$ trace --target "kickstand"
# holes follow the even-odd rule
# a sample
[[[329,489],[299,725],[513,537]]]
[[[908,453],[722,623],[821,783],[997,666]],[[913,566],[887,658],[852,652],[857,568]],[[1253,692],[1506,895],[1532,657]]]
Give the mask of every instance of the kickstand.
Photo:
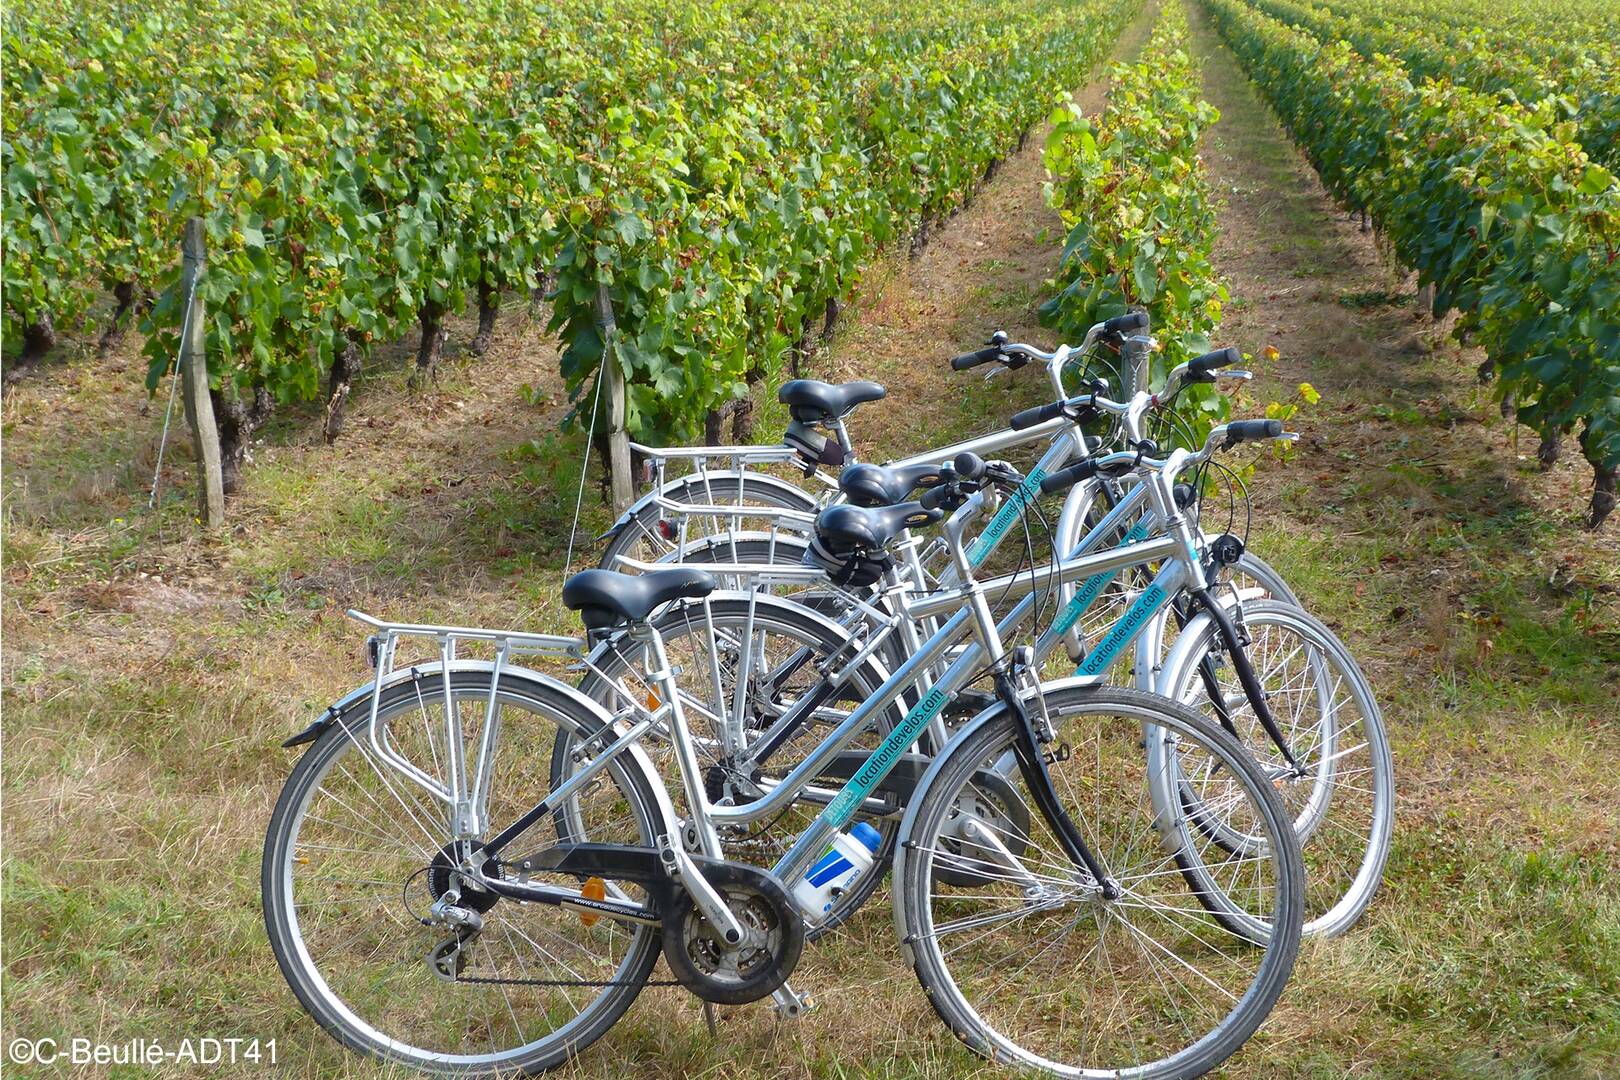
[[[711,1038],[717,1037],[717,1020],[714,1006],[711,1002],[703,1001],[703,1011],[708,1030]]]

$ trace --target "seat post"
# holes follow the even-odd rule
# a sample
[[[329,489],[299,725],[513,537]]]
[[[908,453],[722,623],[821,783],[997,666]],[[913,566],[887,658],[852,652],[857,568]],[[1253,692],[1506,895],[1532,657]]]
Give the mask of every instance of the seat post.
[[[646,677],[656,685],[669,710],[671,738],[691,817],[689,826],[696,835],[701,854],[713,858],[723,858],[719,839],[710,817],[702,770],[698,760],[682,704],[675,672],[671,667],[662,635],[649,621],[632,624],[632,636],[647,642],[655,668]]]
[[[833,434],[844,453],[844,465],[855,463],[854,451],[849,438],[843,417],[834,417],[825,421],[825,425]]]

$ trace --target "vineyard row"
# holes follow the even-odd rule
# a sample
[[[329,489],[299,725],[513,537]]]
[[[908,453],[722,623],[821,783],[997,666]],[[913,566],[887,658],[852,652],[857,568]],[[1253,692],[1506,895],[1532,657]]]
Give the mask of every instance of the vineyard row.
[[[140,0],[8,8],[4,28],[4,308],[8,343],[81,322],[106,292],[135,303],[146,295],[152,386],[172,355],[182,310],[176,255],[183,220],[203,216],[211,257],[200,287],[207,311],[208,357],[223,428],[241,434],[275,402],[314,398],[374,344],[422,330],[421,367],[435,364],[445,315],[476,301],[487,324],[503,293],[548,283],[570,393],[586,388],[602,356],[594,302],[600,284],[610,289],[628,387],[628,426],[641,439],[693,439],[710,412],[745,394],[750,381],[774,374],[883,245],[906,240],[965,201],[990,166],[1098,61],[1139,5],[1086,0],[723,0],[685,4],[511,0]]]
[[[1561,99],[1553,95],[1530,105],[1441,79],[1418,79],[1394,56],[1362,56],[1349,42],[1319,38],[1259,10],[1271,1],[1203,0],[1222,35],[1333,193],[1349,207],[1369,214],[1402,262],[1435,287],[1435,311],[1457,310],[1459,333],[1486,349],[1488,360],[1481,377],[1493,377],[1507,412],[1542,435],[1544,465],[1555,461],[1561,439],[1579,428],[1579,444],[1596,472],[1590,523],[1595,527],[1614,508],[1620,461],[1620,184],[1607,168],[1591,160]],[[1372,0],[1363,0],[1374,22],[1378,8]]]

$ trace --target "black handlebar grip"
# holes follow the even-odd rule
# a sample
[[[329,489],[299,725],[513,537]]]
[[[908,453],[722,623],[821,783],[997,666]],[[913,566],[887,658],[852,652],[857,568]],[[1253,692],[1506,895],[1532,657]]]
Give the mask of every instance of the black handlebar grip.
[[[1282,421],[1275,419],[1254,419],[1228,423],[1224,447],[1230,447],[1240,442],[1253,440],[1272,439],[1281,436],[1283,432]]]
[[[1235,366],[1241,363],[1242,357],[1240,350],[1235,347],[1229,347],[1209,352],[1187,363],[1187,380],[1193,382],[1211,382],[1215,381],[1217,371],[1223,368]]]
[[[955,473],[964,480],[976,481],[983,477],[986,470],[986,463],[981,457],[971,452],[965,451],[958,454],[952,462],[952,468]]]
[[[1000,346],[991,346],[977,351],[956,356],[950,362],[952,369],[959,371],[964,370],[997,360],[1003,355]]]
[[[1052,402],[1020,411],[1010,418],[1009,425],[1014,430],[1023,430],[1036,426],[1062,414],[1066,406],[1066,402]]]
[[[1081,481],[1088,479],[1096,474],[1097,466],[1094,459],[1088,459],[1060,470],[1043,478],[1040,485],[1043,494],[1052,494],[1066,489]]]
[[[1103,328],[1105,332],[1113,334],[1146,329],[1149,324],[1149,317],[1146,311],[1136,311],[1104,321]]]

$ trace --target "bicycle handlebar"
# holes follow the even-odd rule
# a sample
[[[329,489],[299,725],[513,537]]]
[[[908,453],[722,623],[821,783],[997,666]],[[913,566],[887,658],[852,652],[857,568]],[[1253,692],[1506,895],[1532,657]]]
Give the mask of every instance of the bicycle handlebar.
[[[1065,414],[1068,405],[1067,401],[1044,404],[1020,411],[1010,418],[1009,425],[1013,430],[1025,430]]]
[[[1137,311],[1106,320],[1100,324],[1103,333],[1115,334],[1147,329],[1149,322],[1149,314],[1144,311]]]
[[[1219,369],[1236,366],[1242,359],[1241,351],[1234,346],[1208,352],[1186,363],[1184,379],[1189,382],[1211,383],[1216,381]]]
[[[1241,442],[1280,438],[1284,434],[1282,421],[1275,419],[1251,419],[1232,422],[1222,426],[1225,430],[1225,440],[1221,448],[1227,449]],[[1212,440],[1215,432],[1211,433]]]
[[[1073,351],[1085,352],[1100,336],[1127,334],[1136,331],[1146,331],[1151,320],[1146,311],[1138,311],[1119,316],[1095,324],[1090,328],[1079,350],[1071,350],[1064,346],[1053,352],[1046,352],[1025,344],[1009,343],[1005,331],[995,331],[986,348],[952,357],[950,364],[953,370],[960,371],[993,362],[1008,363],[1008,367],[1021,367],[1028,359],[1048,363]],[[1010,357],[1021,358],[1017,363],[1008,362]]]
[[[1167,459],[1149,457],[1134,451],[1122,451],[1086,459],[1051,474],[1042,479],[1040,487],[1044,495],[1055,493],[1098,474],[1117,475],[1138,468],[1162,470],[1174,466],[1177,473],[1190,466],[1208,460],[1218,450],[1226,450],[1241,442],[1274,439],[1295,439],[1298,435],[1284,432],[1282,422],[1276,419],[1237,420],[1212,429],[1203,447],[1197,452],[1173,454]]]
[[[1185,382],[1212,383],[1221,377],[1251,377],[1248,372],[1229,369],[1229,365],[1242,361],[1241,353],[1235,346],[1212,351],[1176,367],[1168,375],[1164,386],[1154,394],[1145,396],[1141,408],[1145,410],[1154,406]],[[1091,393],[1024,409],[1010,418],[1009,425],[1013,430],[1026,430],[1061,415],[1077,416],[1080,410],[1088,409],[1104,411],[1121,416],[1128,416],[1132,404],[1111,401]],[[1028,350],[1027,345],[1003,345],[1003,351]]]
[[[1004,350],[999,346],[992,346],[982,349],[953,357],[950,362],[952,369],[958,371],[966,370],[987,363],[997,361],[1003,356]]]
[[[1075,464],[1059,470],[1043,478],[1040,485],[1043,494],[1052,494],[1066,489],[1097,474],[1100,458],[1088,458]]]

